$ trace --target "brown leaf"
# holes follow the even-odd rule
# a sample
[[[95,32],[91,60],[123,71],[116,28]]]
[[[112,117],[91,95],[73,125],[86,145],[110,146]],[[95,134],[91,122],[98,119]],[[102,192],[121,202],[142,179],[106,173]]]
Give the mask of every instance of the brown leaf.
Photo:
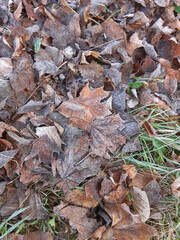
[[[159,182],[161,178],[161,177],[155,170],[151,171],[147,170],[145,170],[142,172],[137,174],[133,180],[132,181],[132,186],[134,186],[140,189],[141,189],[147,185],[147,184],[153,180],[155,180]]]
[[[131,57],[133,54],[135,49],[142,47],[143,47],[143,41],[139,39],[138,33],[136,31],[130,38],[128,42],[127,49],[127,51]]]
[[[47,164],[50,164],[52,160],[53,152],[55,152],[59,153],[60,151],[59,147],[58,147],[54,141],[50,141],[52,140],[46,135],[44,135],[37,139],[33,142],[33,146],[31,152],[26,158],[25,160],[27,161],[27,160],[32,158],[38,155],[41,161]]]
[[[169,4],[169,0],[154,0],[154,1],[158,6],[163,7],[167,7]]]
[[[149,122],[146,121],[143,125],[148,133],[149,136],[151,137],[155,137],[156,135],[156,131]]]
[[[103,72],[104,74],[104,68],[99,64],[93,61],[92,62],[92,63],[84,65],[79,65],[78,68],[81,74],[84,79],[88,79],[91,83],[92,81],[92,85],[96,88],[103,86],[104,82],[104,77]]]
[[[8,239],[13,240],[53,240],[53,238],[51,234],[52,233],[46,232],[40,230],[35,232],[31,232],[29,233],[24,235],[18,234],[10,234],[8,235]],[[3,238],[3,240],[7,239],[5,238],[7,237]]]
[[[76,189],[75,190],[68,192],[68,193],[65,197],[65,201],[66,201],[76,206],[78,206],[86,208],[93,208],[97,206],[97,204],[93,199],[86,196],[85,192],[80,191],[82,190]]]
[[[147,225],[142,222],[139,215],[135,215],[131,213],[129,207],[125,204],[118,204],[105,202],[105,209],[111,218],[112,220],[112,225],[114,234],[113,235],[116,239],[121,240],[131,240],[129,239],[138,240],[144,240],[144,239],[148,240],[153,236],[157,234],[156,230],[154,228]]]
[[[16,155],[18,151],[18,149],[14,149],[16,150],[12,150],[0,152],[0,168],[1,168],[7,163],[14,158],[15,154]]]
[[[14,18],[18,21],[20,19],[22,12],[23,7],[22,2],[23,1],[19,1],[18,5],[14,13]]]
[[[93,234],[92,234],[90,238],[93,240],[98,240],[102,239],[102,235],[104,231],[105,232],[106,231],[106,227],[104,226],[99,227]]]
[[[104,119],[100,119],[94,120],[93,125],[91,129],[91,134],[92,146],[91,144],[92,149],[92,153],[97,155],[98,156],[104,157],[109,159],[110,157],[108,151],[112,153],[113,154],[115,154],[118,149],[125,143],[126,139],[126,138],[121,135],[118,130],[119,127],[120,129],[123,125],[118,114],[117,115],[105,117]]]
[[[161,190],[159,184],[154,180],[153,180],[149,182],[143,189],[146,193],[149,201],[150,207],[158,207],[160,198],[161,198],[160,192]]]
[[[157,49],[158,53],[160,56],[160,57],[171,60],[171,59],[176,58],[180,55],[180,43],[176,43],[175,41],[171,40],[164,38],[166,39],[161,39],[158,44]]]
[[[65,153],[59,156],[59,157],[56,162],[57,170],[62,179],[64,179],[60,184],[61,188],[62,186],[65,191],[74,187],[75,187],[86,178],[90,176],[96,175],[103,160],[99,157],[91,157],[89,154],[89,137],[81,130],[77,128],[74,128],[69,126],[65,130],[64,134],[63,135],[63,141],[66,147],[65,148]]]
[[[135,223],[130,226],[129,226],[119,229],[114,228],[114,232],[113,236],[118,240],[150,240],[153,236],[157,235],[157,233],[156,229],[148,225],[146,225],[142,223]]]
[[[4,76],[8,77],[12,71],[13,67],[12,65],[12,61],[11,58],[0,58],[0,77]]]
[[[124,169],[127,173],[130,179],[132,179],[136,176],[137,172],[135,166],[133,165],[122,165],[123,171]]]
[[[165,76],[164,86],[167,91],[170,95],[172,95],[176,92],[177,88],[177,81],[180,81],[180,79],[179,70],[175,70],[171,68],[167,68],[166,77]]]
[[[13,71],[10,77],[12,87],[15,92],[18,92],[24,90],[24,89],[33,90],[35,86],[35,80],[34,71],[32,66],[33,62],[31,57],[28,53],[24,52],[21,55],[13,60]]]
[[[126,45],[126,35],[123,29],[111,18],[105,21],[101,24],[104,29],[104,31],[109,40],[116,39],[122,39],[122,47],[125,47]]]
[[[62,103],[58,109],[59,112],[65,116],[65,117],[70,118],[71,122],[72,125],[76,125],[80,127],[82,129],[87,130],[89,131],[91,127],[91,124],[95,118],[109,115],[111,113],[107,108],[107,107],[100,103],[101,100],[109,95],[109,92],[105,92],[102,87],[97,89],[91,90],[87,84],[83,89],[80,94],[80,97],[76,98],[73,100],[69,100],[65,102]]]
[[[158,97],[157,97],[153,94],[152,94],[150,89],[144,88],[141,91],[140,89],[139,95],[140,101],[142,105],[148,105],[153,103],[158,105],[161,108],[166,109],[170,109],[170,108],[166,103],[166,102],[162,100]]]
[[[146,192],[136,187],[133,187],[132,193],[133,197],[133,206],[135,210],[139,213],[143,222],[145,222],[149,219],[150,215],[150,206],[148,198]]]
[[[58,206],[54,207],[54,210],[55,214],[61,217],[67,218],[69,221],[70,226],[76,229],[77,229],[78,233],[79,233],[78,238],[79,236],[79,240],[83,240],[88,239],[97,228],[97,221],[94,219],[88,218],[87,215],[88,209],[80,207],[72,206],[68,206],[61,209],[59,204]]]
[[[46,209],[43,207],[40,196],[39,195],[34,189],[29,189],[26,191],[25,192],[24,186],[20,185],[18,190],[19,196],[20,205],[24,207],[31,206],[33,207],[31,207],[22,213],[22,218],[24,218],[31,214],[28,219],[29,220],[42,219],[46,219],[48,214]]]
[[[28,18],[32,19],[33,20],[37,19],[38,20],[39,19],[38,15],[34,12],[34,8],[31,4],[31,2],[30,4],[27,0],[23,0],[23,3],[25,7],[27,14]]]
[[[4,192],[0,197],[0,216],[3,218],[7,218],[16,211],[19,206],[19,201],[17,193],[17,189],[13,187],[7,186]]]
[[[100,203],[102,200],[101,195],[100,197],[99,191],[101,183],[102,180],[97,177],[94,177],[92,180],[85,185],[85,190],[86,196],[92,199],[97,203]]]
[[[130,190],[126,188],[121,185],[119,185],[116,190],[110,192],[109,195],[111,197],[117,202],[115,203],[121,204],[119,203],[123,203],[125,198],[129,191]]]
[[[171,185],[172,192],[174,196],[174,197],[178,199],[180,196],[180,189],[179,191],[180,187],[180,177],[178,177]]]

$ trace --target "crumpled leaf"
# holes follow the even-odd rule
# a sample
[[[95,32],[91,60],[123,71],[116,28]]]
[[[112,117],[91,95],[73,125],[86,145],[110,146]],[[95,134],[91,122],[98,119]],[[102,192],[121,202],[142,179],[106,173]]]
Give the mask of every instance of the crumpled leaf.
[[[108,116],[103,119],[100,119],[94,120],[91,130],[91,137],[92,145],[91,143],[92,153],[98,156],[104,157],[108,159],[110,158],[108,151],[113,154],[115,154],[118,149],[126,142],[126,138],[121,135],[118,131],[118,128],[122,128],[123,124],[118,114],[116,115]]]
[[[112,203],[110,202],[106,202],[105,205],[105,209],[111,218],[112,220],[113,231],[113,235],[116,239],[121,240],[131,240],[129,239],[137,240],[141,240],[145,239],[149,240],[152,237],[157,234],[156,230],[154,228],[147,225],[142,222],[139,215],[137,214],[132,214],[130,211],[129,207],[125,203],[121,204]]]
[[[133,187],[132,193],[133,197],[133,206],[136,211],[138,211],[138,212],[141,216],[142,221],[145,222],[149,219],[150,215],[150,206],[148,198],[146,192],[136,187]]]
[[[171,187],[174,197],[178,199],[180,196],[180,189],[179,191],[180,185],[180,177],[178,177],[171,185]]]
[[[59,205],[55,207],[54,208],[54,213],[59,216],[68,219],[69,221],[70,226],[78,230],[78,236],[79,240],[83,240],[88,239],[97,228],[97,221],[94,219],[87,217],[87,215],[88,209],[80,207],[78,207],[70,205],[61,209],[61,206]]]
[[[109,92],[105,92],[102,87],[97,89],[91,90],[87,84],[83,89],[80,94],[80,97],[70,100],[63,102],[58,109],[59,112],[63,115],[71,120],[71,124],[76,126],[76,125],[82,129],[89,131],[91,127],[91,124],[95,118],[105,116],[111,114],[107,107],[100,102],[101,100],[109,95]]]

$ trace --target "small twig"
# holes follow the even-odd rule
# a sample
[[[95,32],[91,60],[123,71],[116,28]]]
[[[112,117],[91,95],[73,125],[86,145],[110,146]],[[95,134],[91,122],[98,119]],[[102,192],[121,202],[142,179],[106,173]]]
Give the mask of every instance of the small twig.
[[[119,37],[119,38],[114,39],[105,43],[99,45],[92,48],[89,48],[89,50],[92,50],[103,46],[110,43],[115,41],[118,40],[123,39],[123,37]]]
[[[86,160],[86,158],[90,156],[91,152],[89,152],[86,156],[74,165],[74,166],[78,166],[80,164],[85,160]]]
[[[42,81],[40,82],[38,86],[37,86],[26,100],[24,104],[26,104],[37,91],[47,80],[49,80],[50,75],[48,75],[47,78],[46,78]]]

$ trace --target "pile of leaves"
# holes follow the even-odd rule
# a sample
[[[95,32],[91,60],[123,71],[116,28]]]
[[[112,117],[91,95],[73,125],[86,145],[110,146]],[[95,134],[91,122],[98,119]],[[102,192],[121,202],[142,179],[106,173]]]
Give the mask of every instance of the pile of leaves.
[[[169,128],[176,126],[175,134],[176,144],[169,141],[167,146],[174,150],[165,157],[165,174],[178,172],[180,147],[179,133],[180,93],[179,87],[180,77],[180,23],[179,16],[180,0],[135,0],[131,1],[121,0],[22,0],[6,1],[0,0],[0,195],[0,217],[2,221],[0,228],[3,239],[8,235],[8,239],[61,239],[61,229],[53,235],[45,229],[22,234],[22,227],[17,231],[21,234],[7,234],[18,229],[16,224],[4,227],[9,220],[15,221],[20,224],[31,223],[48,220],[49,213],[43,204],[44,189],[51,187],[63,192],[63,198],[57,196],[50,211],[57,216],[59,222],[63,221],[65,226],[64,232],[77,230],[79,239],[105,240],[116,239],[126,240],[137,239],[149,239],[159,234],[148,219],[161,219],[160,210],[168,208],[162,201],[167,192],[160,184],[165,176],[153,169],[139,170],[132,164],[127,164],[124,158],[117,162],[113,162],[117,153],[130,154],[142,150],[139,135],[143,128],[151,140],[158,136],[154,126],[164,121]],[[171,193],[177,200],[180,195],[180,177],[176,176],[171,179]],[[163,110],[163,120],[155,119],[149,121],[152,111]],[[156,140],[152,140],[161,155],[163,146]],[[133,109],[138,109],[135,114],[129,114]],[[143,111],[142,107],[148,107],[148,112]]]

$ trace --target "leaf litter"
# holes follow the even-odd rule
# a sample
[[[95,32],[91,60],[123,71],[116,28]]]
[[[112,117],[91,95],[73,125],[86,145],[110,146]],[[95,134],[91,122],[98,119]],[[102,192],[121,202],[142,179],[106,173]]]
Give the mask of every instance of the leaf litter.
[[[47,221],[50,213],[59,217],[55,222],[63,223],[67,231],[77,232],[79,239],[105,240],[116,239],[126,240],[137,239],[150,239],[160,234],[149,219],[154,219],[166,206],[161,202],[167,194],[161,183],[166,177],[154,169],[141,169],[123,158],[118,162],[113,163],[117,154],[133,154],[141,151],[142,141],[140,137],[143,129],[156,147],[158,152],[164,153],[161,144],[153,139],[159,136],[158,124],[162,124],[162,120],[151,118],[152,113],[159,108],[165,112],[161,115],[169,127],[170,134],[173,123],[168,123],[168,119],[176,119],[177,125],[180,112],[179,84],[180,52],[180,24],[178,8],[180,4],[178,0],[148,1],[141,0],[129,1],[101,1],[41,0],[33,1],[20,0],[16,1],[0,1],[0,158],[0,216],[2,221],[19,209],[28,206],[32,206],[14,220],[19,221],[27,217],[26,223],[30,224],[34,221]],[[14,233],[9,234],[8,239],[61,239],[60,230],[54,232],[47,228],[43,228],[44,232],[38,228],[29,233],[20,229],[18,234]],[[49,186],[63,192],[64,197],[56,200],[49,212],[43,199],[44,190]],[[179,143],[177,137],[177,143],[168,142],[168,146],[174,148],[172,160],[166,162],[167,167],[177,166],[172,172],[178,172],[179,156]],[[171,182],[171,195],[179,199],[179,174]],[[140,110],[149,106],[148,114]],[[133,116],[130,111],[137,110],[137,114]],[[0,229],[3,236],[4,230]]]

